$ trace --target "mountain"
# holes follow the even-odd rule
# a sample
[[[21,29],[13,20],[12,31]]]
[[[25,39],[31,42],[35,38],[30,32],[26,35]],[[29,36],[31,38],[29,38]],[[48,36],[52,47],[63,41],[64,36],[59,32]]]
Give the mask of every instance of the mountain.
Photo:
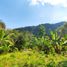
[[[31,26],[18,28],[14,29],[22,32],[23,31],[28,31],[36,35],[37,35],[39,26],[42,25],[43,25],[46,30],[46,31],[49,35],[49,31],[53,30],[51,31],[55,30],[61,26],[64,25],[64,22],[58,22],[60,23],[51,24],[47,23],[45,24],[41,24],[37,26]]]

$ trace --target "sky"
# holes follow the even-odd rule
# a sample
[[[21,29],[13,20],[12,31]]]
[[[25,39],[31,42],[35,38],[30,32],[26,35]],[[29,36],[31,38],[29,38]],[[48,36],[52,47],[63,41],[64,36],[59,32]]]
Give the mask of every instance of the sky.
[[[63,21],[67,21],[67,0],[0,0],[0,20],[1,20],[6,24],[7,28],[11,29],[21,27],[29,26],[33,26],[34,25],[35,26],[39,24],[50,23],[57,23]]]

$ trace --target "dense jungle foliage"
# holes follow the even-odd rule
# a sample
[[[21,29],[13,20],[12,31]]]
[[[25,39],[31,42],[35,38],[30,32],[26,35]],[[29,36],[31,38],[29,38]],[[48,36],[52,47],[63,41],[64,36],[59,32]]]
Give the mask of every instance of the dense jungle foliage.
[[[58,28],[58,29],[54,31],[50,31],[50,33],[49,31],[50,35],[46,34],[45,30],[46,30],[41,24],[39,27],[39,31],[37,36],[36,36],[31,33],[27,31],[28,32],[21,32],[14,30],[5,29],[6,27],[4,23],[2,21],[0,24],[0,67],[67,67],[67,57],[66,59],[67,55],[67,23],[62,26],[62,28]]]

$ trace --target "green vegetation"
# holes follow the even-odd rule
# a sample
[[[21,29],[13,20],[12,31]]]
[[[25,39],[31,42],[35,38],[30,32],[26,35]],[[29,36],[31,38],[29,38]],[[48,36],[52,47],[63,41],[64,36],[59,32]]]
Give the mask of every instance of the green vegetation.
[[[67,29],[66,31],[67,24],[66,24],[60,29],[62,30],[64,26],[64,30],[61,32],[60,30],[60,33],[56,31],[53,31],[49,32],[50,34],[49,36],[46,32],[46,29],[42,26],[44,25],[40,25],[38,29],[39,31],[36,37],[35,35],[31,33],[26,31],[27,32],[21,32],[14,30],[8,30],[4,29],[5,27],[0,29],[0,67],[67,67],[67,57],[66,59],[67,55]],[[2,22],[1,21],[0,27],[2,26]],[[65,31],[65,32],[62,36],[62,32]]]
[[[0,67],[67,67],[67,63],[66,65],[67,61],[67,58],[65,56],[59,55],[56,54],[55,56],[51,55],[52,54],[48,55],[48,56],[43,53],[40,53],[36,51],[29,49],[27,50],[25,50],[21,52],[17,52],[11,53],[5,55],[1,55],[0,58]]]
[[[6,27],[5,23],[4,22],[0,20],[0,29],[5,29]]]
[[[39,33],[37,33],[41,30],[38,29],[41,28],[41,25],[43,30],[42,31],[46,31],[46,32],[48,35],[51,30],[53,31],[60,27],[61,27],[66,23],[67,23],[67,22],[60,22],[61,23],[51,24],[47,23],[45,24],[41,24],[36,26],[32,26],[24,27],[17,28],[14,30],[17,30],[21,32],[26,31],[28,31],[32,33],[37,36],[38,36]],[[44,30],[44,29],[45,29],[46,30]],[[45,32],[43,32],[43,33],[44,33]]]

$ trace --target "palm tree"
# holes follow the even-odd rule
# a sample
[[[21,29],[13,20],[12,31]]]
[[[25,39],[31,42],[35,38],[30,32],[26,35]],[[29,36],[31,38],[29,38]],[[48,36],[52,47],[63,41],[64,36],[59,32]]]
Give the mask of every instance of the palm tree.
[[[6,27],[5,23],[4,22],[0,20],[0,29],[5,29]]]

